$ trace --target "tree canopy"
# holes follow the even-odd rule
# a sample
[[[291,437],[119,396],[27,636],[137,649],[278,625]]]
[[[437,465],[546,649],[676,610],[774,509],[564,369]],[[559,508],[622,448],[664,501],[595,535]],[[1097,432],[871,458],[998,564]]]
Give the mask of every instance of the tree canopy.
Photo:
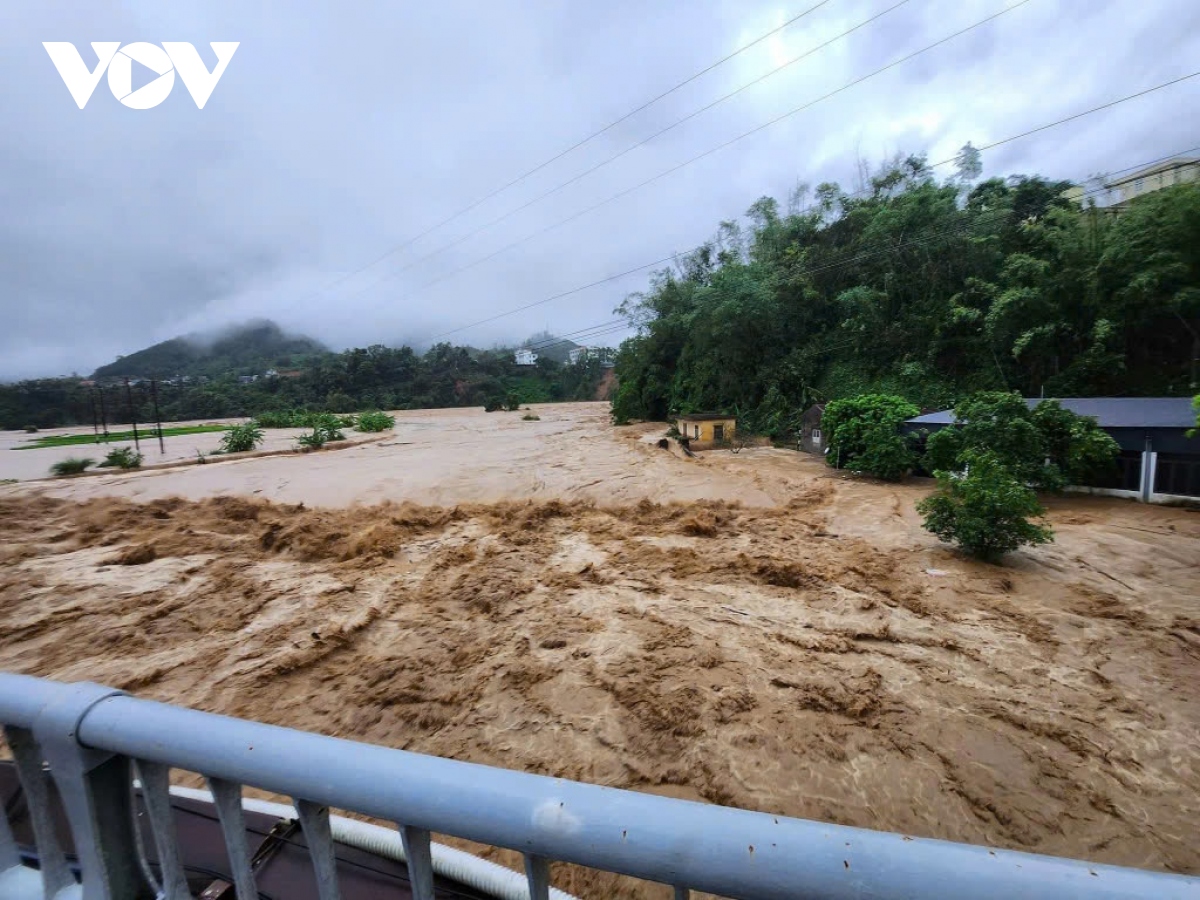
[[[945,408],[974,390],[1015,391],[1025,396],[1176,395],[1197,392],[1200,356],[1200,184],[1175,185],[1137,198],[1119,216],[1066,199],[1069,183],[1022,175],[976,182],[979,161],[968,146],[961,155],[958,174],[939,184],[922,158],[909,157],[882,168],[861,193],[849,194],[836,184],[821,184],[785,215],[772,198],[762,198],[748,210],[749,228],[725,222],[714,239],[652,276],[647,290],[630,296],[618,310],[640,327],[618,352],[614,419],[665,419],[669,414],[728,407],[791,427],[790,412],[820,401],[871,393],[893,394],[925,408]]]
[[[493,397],[513,397],[516,403],[595,399],[605,374],[606,353],[594,352],[566,365],[541,357],[534,366],[517,366],[510,350],[481,351],[442,342],[421,354],[406,346],[395,348],[380,345],[309,356],[291,377],[260,377],[252,383],[242,383],[235,372],[160,382],[157,387],[161,420],[170,421],[256,415],[261,412],[295,409],[347,413],[367,410],[483,406]],[[78,379],[45,379],[0,386],[0,428],[92,424],[94,388]],[[104,390],[107,422],[129,422],[129,411],[124,385],[110,385]],[[153,401],[144,384],[132,388],[133,412],[139,422],[153,421]]]

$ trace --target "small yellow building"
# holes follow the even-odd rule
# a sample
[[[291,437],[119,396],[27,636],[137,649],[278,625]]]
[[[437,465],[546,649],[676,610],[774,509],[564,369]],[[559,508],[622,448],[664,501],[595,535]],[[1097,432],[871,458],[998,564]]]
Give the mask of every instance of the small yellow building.
[[[1108,205],[1123,205],[1135,198],[1172,185],[1194,182],[1200,178],[1200,159],[1180,156],[1123,175],[1105,182],[1105,186],[1108,190]]]
[[[697,413],[678,417],[676,426],[681,436],[687,439],[691,449],[705,449],[712,446],[716,446],[732,440],[736,432],[736,417],[718,413]]]

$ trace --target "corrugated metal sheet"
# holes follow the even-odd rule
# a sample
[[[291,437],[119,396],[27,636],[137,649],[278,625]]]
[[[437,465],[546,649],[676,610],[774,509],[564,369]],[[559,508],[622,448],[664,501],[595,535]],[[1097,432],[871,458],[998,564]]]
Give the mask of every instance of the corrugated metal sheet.
[[[1196,413],[1189,397],[1114,398],[1099,397],[1094,398],[1025,398],[1027,405],[1032,409],[1044,399],[1056,399],[1065,408],[1079,415],[1095,418],[1102,428],[1191,428],[1196,426]],[[956,423],[953,410],[945,410],[907,419],[907,425],[948,425]]]

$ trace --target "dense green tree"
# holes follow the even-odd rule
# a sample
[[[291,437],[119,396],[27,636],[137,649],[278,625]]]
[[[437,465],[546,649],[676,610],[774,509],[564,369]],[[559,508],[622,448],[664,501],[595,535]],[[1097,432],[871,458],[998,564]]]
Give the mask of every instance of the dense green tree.
[[[822,419],[822,429],[828,437],[826,460],[832,466],[849,469],[887,480],[900,480],[911,470],[915,462],[915,457],[907,437],[900,433],[900,424],[919,413],[918,407],[898,397],[876,394],[832,401],[826,406]]]
[[[923,465],[928,472],[956,472],[964,470],[971,454],[985,451],[993,455],[1022,483],[1046,490],[1058,490],[1068,483],[1089,483],[1089,479],[1107,474],[1114,468],[1120,446],[1091,419],[1077,415],[1053,400],[1041,401],[1032,410],[1018,394],[1011,392],[981,392],[967,396],[954,409],[957,425],[939,430],[928,437]]]
[[[967,553],[989,562],[996,562],[1005,554],[1022,546],[1042,544],[1054,540],[1051,529],[1031,519],[1041,517],[1044,512],[1034,492],[1011,473],[998,455],[984,451],[969,451],[964,458],[970,470],[964,475],[942,472],[938,476],[939,490],[918,503],[917,510],[923,517],[923,526],[943,540],[957,544]]]
[[[1062,473],[1068,484],[1095,484],[1097,479],[1115,471],[1115,460],[1121,449],[1116,441],[1098,425],[1094,419],[1078,415],[1064,408],[1057,401],[1047,400],[1037,404],[1032,413],[1032,419],[1043,439],[1049,462]]]
[[[1018,393],[1010,392],[978,392],[967,397],[955,407],[956,426],[943,429],[930,437],[928,443],[926,469],[930,471],[957,471],[964,468],[971,454],[987,451],[996,458],[1023,483],[1056,490],[1062,486],[1062,476],[1057,466],[1046,464],[1049,454],[1046,438],[1039,429],[1032,412]]]
[[[812,206],[783,213],[769,197],[758,200],[748,211],[748,225],[723,223],[712,241],[653,275],[646,290],[629,296],[618,310],[638,325],[638,334],[619,349],[616,370],[620,385],[613,409],[615,419],[658,419],[709,408],[729,409],[786,427],[811,402],[878,392],[897,395],[923,408],[948,406],[976,391],[1015,391],[1024,396],[1193,395],[1200,384],[1200,185],[1177,185],[1138,198],[1117,216],[1064,198],[1070,184],[1027,175],[977,181],[976,157],[964,147],[958,174],[939,185],[921,158],[898,158],[870,177],[865,190],[852,195],[835,184],[819,185]]]
[[[159,411],[165,421],[249,416],[291,409],[344,413],[371,410],[483,405],[486,397],[513,395],[519,403],[593,399],[613,354],[600,348],[574,363],[540,359],[535,367],[517,366],[510,350],[481,351],[440,343],[419,356],[409,347],[391,348],[379,345],[310,355],[300,367],[298,377],[267,377],[261,372],[227,371],[218,376],[199,375],[161,381],[158,386]],[[0,386],[0,428],[92,425],[92,404],[98,389],[75,378],[23,382]],[[154,409],[148,384],[135,383],[130,392],[134,403],[131,411],[122,381],[100,380],[105,400],[105,413],[109,424],[153,421]],[[259,375],[256,381],[242,383],[238,374]]]

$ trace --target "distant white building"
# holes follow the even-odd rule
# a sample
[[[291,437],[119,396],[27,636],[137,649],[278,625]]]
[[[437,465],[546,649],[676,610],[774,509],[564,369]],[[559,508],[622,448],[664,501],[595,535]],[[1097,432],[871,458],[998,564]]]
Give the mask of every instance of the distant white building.
[[[570,364],[575,364],[584,359],[586,359],[589,353],[589,348],[584,346],[580,346],[571,349],[568,354]]]
[[[1099,208],[1114,213],[1121,213],[1133,199],[1158,190],[1176,185],[1200,180],[1200,157],[1177,156],[1106,180],[1095,177],[1064,192],[1065,198],[1081,205],[1092,202]]]
[[[526,348],[520,348],[515,351],[514,357],[516,365],[531,366],[536,364],[538,357],[537,353],[530,349]]]

